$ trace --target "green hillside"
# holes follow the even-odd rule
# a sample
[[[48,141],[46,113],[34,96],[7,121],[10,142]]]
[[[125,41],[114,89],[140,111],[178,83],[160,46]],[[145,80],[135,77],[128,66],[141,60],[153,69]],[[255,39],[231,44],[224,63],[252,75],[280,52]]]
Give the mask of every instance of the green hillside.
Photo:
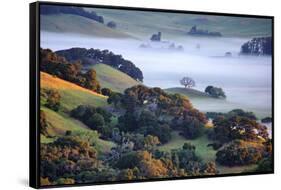
[[[138,82],[129,76],[122,72],[115,69],[114,68],[104,64],[97,64],[92,67],[96,70],[97,74],[97,77],[102,87],[110,88],[111,90],[119,92],[123,92],[126,89],[135,85],[137,85],[140,83]]]
[[[106,152],[110,151],[111,148],[115,146],[116,145],[112,142],[99,139],[98,134],[94,131],[90,129],[85,125],[81,122],[70,117],[68,115],[61,112],[56,112],[45,107],[46,106],[41,106],[40,110],[43,110],[46,116],[47,121],[48,125],[48,131],[49,135],[54,137],[46,137],[42,135],[41,136],[41,143],[49,143],[54,141],[57,137],[62,136],[64,135],[66,131],[72,131],[72,134],[83,136],[81,135],[87,136],[91,135],[93,138],[92,139],[98,148],[100,152]]]
[[[120,38],[133,38],[133,37],[125,33],[115,30],[112,29],[102,24],[87,18],[75,15],[67,14],[56,14],[54,15],[41,15],[40,18],[41,30],[45,31],[63,33],[74,33],[86,35],[94,37]]]
[[[271,21],[266,19],[246,18],[218,16],[212,16],[189,14],[180,14],[168,13],[152,12],[132,11],[119,11],[108,9],[93,9],[94,11],[103,16],[106,22],[111,21],[115,21],[119,29],[127,33],[138,35],[143,37],[147,36],[147,38],[151,36],[151,34],[160,31],[163,33],[163,37],[169,37],[173,35],[185,35],[187,31],[189,31],[192,26],[197,25],[201,29],[212,31],[216,31],[220,32],[225,36],[245,37],[249,37],[271,35]],[[137,20],[138,22],[134,22]]]
[[[184,143],[191,143],[191,144],[196,146],[196,154],[202,158],[205,162],[215,161],[215,157],[216,151],[211,147],[206,146],[211,143],[213,142],[209,140],[206,135],[204,135],[201,137],[194,140],[188,140],[182,136],[181,135],[180,136],[178,131],[173,131],[172,134],[172,140],[169,142],[163,145],[159,146],[159,150],[166,151],[172,150],[173,149],[177,149],[182,147]]]

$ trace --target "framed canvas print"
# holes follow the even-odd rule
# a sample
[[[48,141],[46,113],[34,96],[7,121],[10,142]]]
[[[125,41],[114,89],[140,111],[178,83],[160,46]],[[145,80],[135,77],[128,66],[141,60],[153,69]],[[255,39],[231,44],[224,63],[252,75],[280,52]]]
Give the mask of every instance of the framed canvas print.
[[[30,3],[30,187],[39,188],[168,180],[274,173],[274,148],[273,70],[274,66],[273,35],[274,18],[270,16],[249,15],[140,8],[46,2]]]

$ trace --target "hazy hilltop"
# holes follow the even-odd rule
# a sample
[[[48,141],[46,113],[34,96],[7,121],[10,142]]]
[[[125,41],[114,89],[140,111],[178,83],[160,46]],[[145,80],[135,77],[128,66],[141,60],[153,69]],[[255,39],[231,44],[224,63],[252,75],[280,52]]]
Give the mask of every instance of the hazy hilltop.
[[[67,33],[80,34],[95,37],[117,38],[133,38],[133,37],[125,33],[115,30],[110,29],[112,28],[107,27],[101,23],[95,21],[81,16],[69,14],[54,14],[50,15],[41,15],[41,29],[44,31],[54,32],[61,33]]]
[[[220,33],[222,36],[231,37],[246,37],[271,36],[271,20],[267,19],[254,18],[238,17],[214,16],[210,15],[190,14],[169,13],[159,12],[152,12],[121,10],[94,8],[68,7],[49,5],[41,6],[41,30],[62,33],[74,33],[88,35],[98,37],[121,38],[133,38],[149,39],[152,34],[156,32],[162,32],[166,38],[179,38],[187,36],[189,31],[195,26],[200,30],[204,32]]]
[[[267,19],[263,19],[240,17],[210,16],[211,15],[180,14],[170,13],[152,12],[134,11],[107,9],[93,9],[85,8],[85,10],[90,11],[94,11],[98,14],[103,16],[105,22],[112,21],[116,22],[118,30],[134,35],[138,35],[140,37],[150,36],[157,31],[161,31],[165,36],[172,37],[178,36],[179,37],[186,35],[189,30],[195,25],[199,28],[205,30],[222,33],[223,36],[234,37],[246,37],[267,36],[271,36],[271,20]]]

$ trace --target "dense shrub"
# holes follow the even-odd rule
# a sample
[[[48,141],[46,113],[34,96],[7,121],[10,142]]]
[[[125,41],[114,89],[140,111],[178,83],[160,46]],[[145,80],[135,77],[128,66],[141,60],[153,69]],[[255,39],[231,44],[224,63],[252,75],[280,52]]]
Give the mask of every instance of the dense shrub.
[[[100,134],[101,132],[102,137],[107,139],[108,138],[111,136],[112,130],[109,125],[109,124],[111,121],[112,114],[104,109],[100,107],[97,108],[93,106],[87,105],[80,105],[71,111],[70,115],[75,118],[81,121],[87,125],[90,128],[94,130],[97,130]]]
[[[254,114],[250,112],[244,112],[243,110],[237,109],[224,114],[217,117],[213,120],[214,128],[213,138],[221,143],[229,142],[236,139],[239,139],[247,141],[253,141],[253,142],[266,140],[269,138],[267,128],[256,121],[256,118]]]
[[[67,178],[73,176],[77,173],[87,169],[88,170],[93,169],[98,167],[97,156],[97,152],[94,147],[90,146],[89,142],[79,139],[81,138],[70,136],[65,137],[58,138],[58,139],[52,143],[48,144],[41,144],[40,156],[41,156],[40,172],[41,172],[40,176],[45,179],[48,179],[52,181],[56,181],[62,178]],[[67,180],[70,181],[74,182],[71,180]]]
[[[257,164],[263,157],[264,152],[265,152],[264,148],[261,144],[248,142],[240,140],[236,140],[226,145],[220,150],[216,153],[216,161],[221,164],[223,165],[230,166],[235,166],[253,164]]]
[[[182,133],[180,133],[188,139],[194,139],[199,137],[203,134],[204,130],[204,123],[200,122],[198,119],[189,117],[191,118],[186,118],[183,122],[181,127]]]
[[[106,96],[110,96],[112,94],[112,90],[108,88],[102,88],[101,91],[102,95]]]
[[[117,55],[112,52],[108,50],[91,49],[81,48],[72,48],[70,49],[57,51],[56,54],[57,54],[64,57],[69,61],[76,61],[81,60],[83,65],[87,65],[101,63],[108,65],[124,73],[125,73],[134,79],[138,81],[143,81],[143,76],[142,72],[135,64],[130,61],[123,58],[122,55]]]
[[[205,90],[205,94],[206,93],[213,97],[218,98],[226,98],[225,92],[224,92],[222,88],[220,88],[212,86],[207,86]]]

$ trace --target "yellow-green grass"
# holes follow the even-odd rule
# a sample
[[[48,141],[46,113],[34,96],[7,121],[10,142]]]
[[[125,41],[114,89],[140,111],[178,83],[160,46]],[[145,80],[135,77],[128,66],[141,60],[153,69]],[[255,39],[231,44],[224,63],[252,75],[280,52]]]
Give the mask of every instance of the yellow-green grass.
[[[54,15],[41,15],[41,30],[43,31],[47,31],[59,33],[72,33],[85,35],[93,37],[115,38],[135,38],[128,34],[114,29],[112,29],[100,23],[88,18],[76,15],[68,14],[56,14]]]
[[[136,85],[141,84],[135,80],[131,77],[124,73],[110,66],[103,64],[97,64],[92,67],[95,69],[97,73],[97,77],[102,87],[110,88],[112,90],[117,92],[121,92],[121,93],[126,89]]]
[[[81,122],[68,116],[68,115],[61,112],[56,112],[43,106],[41,106],[40,110],[43,110],[46,116],[46,120],[48,125],[48,132],[50,136],[54,136],[51,138],[49,138],[42,135],[40,137],[41,143],[48,143],[52,142],[58,137],[65,135],[66,130],[67,131],[72,131],[72,133],[77,133],[75,132],[82,133],[89,133],[94,132],[94,131],[90,129],[85,125]],[[98,138],[95,140],[95,144],[100,151],[102,152],[106,152],[110,151],[111,148],[115,146],[116,145],[112,142],[110,141],[106,141]]]
[[[158,147],[159,150],[164,151],[169,151],[173,149],[183,148],[182,147],[184,143],[191,143],[191,144],[196,146],[196,150],[195,151],[197,156],[198,156],[205,162],[215,162],[216,158],[216,153],[217,151],[212,148],[207,146],[208,144],[212,143],[212,141],[208,139],[207,135],[204,135],[196,139],[192,140],[188,140],[181,136],[178,131],[173,131],[172,134],[172,139],[167,143]],[[217,170],[218,168],[220,174],[243,173],[242,172],[248,171],[252,171],[258,166],[254,164],[253,165],[239,166],[230,167],[226,166],[223,166],[217,163],[216,162]]]
[[[206,146],[211,143],[212,143],[207,137],[207,135],[203,135],[203,136],[193,140],[188,140],[181,136],[178,131],[173,131],[172,134],[172,139],[167,143],[158,147],[159,149],[160,150],[165,151],[169,151],[173,149],[183,148],[181,147],[185,144],[183,143],[191,143],[191,144],[196,146],[196,153],[203,161],[207,162],[211,161],[215,161],[215,157],[216,151],[211,147]]]
[[[58,90],[61,96],[61,102],[60,100],[62,111],[63,109],[66,113],[67,112],[75,108],[79,105],[83,105],[84,104],[96,106],[96,107],[101,106],[106,106],[107,104],[107,97],[89,90],[70,82],[66,81],[43,72],[41,72],[40,75],[40,81],[41,89],[53,89]],[[41,99],[41,105],[44,101],[44,99]]]
[[[257,165],[256,164],[241,166],[227,167],[229,166],[223,166],[217,163],[216,166],[220,173],[221,174],[231,174],[238,173],[249,172],[254,171],[257,167]]]

